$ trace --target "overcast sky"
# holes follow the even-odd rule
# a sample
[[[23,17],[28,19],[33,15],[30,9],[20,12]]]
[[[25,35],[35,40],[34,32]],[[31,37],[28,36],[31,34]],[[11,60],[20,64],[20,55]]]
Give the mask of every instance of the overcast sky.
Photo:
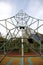
[[[10,17],[15,15],[20,9],[22,9],[31,16],[38,18],[43,19],[43,0],[0,0],[0,19],[2,19],[6,17],[6,18],[10,16]],[[9,15],[8,16],[8,14],[9,14]]]
[[[35,17],[36,18],[43,19],[43,0],[0,0],[0,19],[3,19],[11,17],[15,15],[15,13],[16,15],[18,11],[22,9],[29,15]]]

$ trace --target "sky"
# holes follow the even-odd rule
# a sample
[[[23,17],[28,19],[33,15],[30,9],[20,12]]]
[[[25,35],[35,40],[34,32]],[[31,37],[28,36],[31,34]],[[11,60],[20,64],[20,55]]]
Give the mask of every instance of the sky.
[[[18,11],[22,9],[31,16],[38,18],[43,19],[43,0],[0,0],[0,19],[6,18],[10,16],[10,17],[15,15]],[[8,16],[8,14],[9,14],[9,15]]]
[[[3,19],[4,19],[14,16],[18,11],[19,13],[19,10],[23,9],[27,14],[31,16],[39,19],[43,19],[43,0],[0,0],[0,20]],[[42,33],[43,33],[43,32],[42,31]]]

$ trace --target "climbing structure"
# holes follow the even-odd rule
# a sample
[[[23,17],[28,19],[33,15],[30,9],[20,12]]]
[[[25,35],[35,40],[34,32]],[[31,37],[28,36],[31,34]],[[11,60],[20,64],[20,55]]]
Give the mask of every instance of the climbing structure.
[[[4,57],[1,60],[0,63],[4,58],[7,54],[11,53],[15,49],[17,51],[17,49],[16,48],[18,48],[19,49],[19,47],[22,47],[22,56],[24,56],[24,46],[25,46],[25,42],[26,42],[28,48],[31,49],[35,53],[39,55],[43,55],[43,37],[42,34],[39,33],[40,29],[43,32],[43,20],[42,20],[32,17],[25,13],[23,10],[21,10],[14,16],[9,18],[11,18],[3,19],[3,20],[0,20],[0,37],[1,39],[0,39],[0,53],[1,51],[4,52],[3,54],[4,54]],[[14,44],[14,45],[12,44],[13,42],[17,44]],[[13,41],[16,40],[17,42]],[[10,46],[12,47],[9,49]],[[11,51],[8,53],[9,50]],[[18,45],[20,46],[18,47]],[[32,45],[34,45],[34,47]],[[18,41],[17,41],[18,40]],[[18,42],[19,41],[19,42]],[[27,41],[27,42],[26,42]],[[18,43],[17,43],[18,42]],[[13,45],[13,46],[12,45]],[[0,54],[1,54],[1,53]]]

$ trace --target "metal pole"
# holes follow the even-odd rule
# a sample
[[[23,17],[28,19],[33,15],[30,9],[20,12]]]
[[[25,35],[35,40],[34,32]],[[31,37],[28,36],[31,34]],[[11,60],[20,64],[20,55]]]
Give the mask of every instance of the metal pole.
[[[23,38],[23,28],[22,31],[22,40],[21,38],[22,44],[22,65],[24,65],[24,49]]]
[[[4,54],[6,54],[5,47],[5,42],[4,45]]]
[[[41,51],[41,42],[40,45],[40,56],[42,54]]]
[[[22,40],[22,56],[24,56],[24,50],[23,39]]]
[[[23,58],[24,54],[24,50],[23,39],[21,39],[22,41],[22,65],[24,65],[24,56]]]

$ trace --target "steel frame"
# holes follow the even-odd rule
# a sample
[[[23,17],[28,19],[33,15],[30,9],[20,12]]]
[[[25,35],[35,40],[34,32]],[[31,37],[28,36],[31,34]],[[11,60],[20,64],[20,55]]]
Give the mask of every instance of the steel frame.
[[[6,29],[6,35],[5,35],[5,38],[7,38],[7,39],[15,39],[15,38],[19,38],[20,37],[21,39],[28,39],[31,34],[36,34],[37,33],[39,34],[38,30],[40,29],[40,27],[42,27],[43,26],[43,23],[40,26],[39,23],[41,21],[43,22],[43,20],[41,20],[30,16],[27,14],[22,10],[19,11],[15,16],[3,20],[0,20],[0,24],[4,28]],[[0,51],[4,47],[4,58],[8,54],[5,52],[5,46],[10,40],[8,42],[5,43],[0,47]],[[22,28],[24,32],[22,32],[22,36],[20,36],[18,35],[20,31],[21,32],[21,30],[20,27],[24,27],[25,29]],[[37,22],[37,27],[34,29],[31,28],[31,25],[32,25]],[[43,54],[41,53],[41,47],[42,45],[41,45],[41,41],[37,41],[35,38],[35,41],[38,42],[38,44],[40,44],[40,54]],[[13,28],[10,28],[8,27],[8,23],[11,24],[13,26]],[[23,36],[25,31],[26,36]],[[1,22],[5,22],[5,25],[3,24]],[[22,49],[22,52],[23,52],[23,49]],[[23,53],[22,53],[22,56],[23,56]],[[13,31],[13,33],[11,31]],[[34,37],[32,37],[34,39]],[[37,32],[36,31],[37,30]],[[33,31],[33,33],[32,32]],[[21,34],[21,33],[20,33]],[[18,36],[17,36],[18,35]],[[22,36],[23,36],[23,37]],[[6,54],[5,53],[6,53]],[[3,58],[2,59],[3,59]],[[2,61],[2,60],[1,61]]]

